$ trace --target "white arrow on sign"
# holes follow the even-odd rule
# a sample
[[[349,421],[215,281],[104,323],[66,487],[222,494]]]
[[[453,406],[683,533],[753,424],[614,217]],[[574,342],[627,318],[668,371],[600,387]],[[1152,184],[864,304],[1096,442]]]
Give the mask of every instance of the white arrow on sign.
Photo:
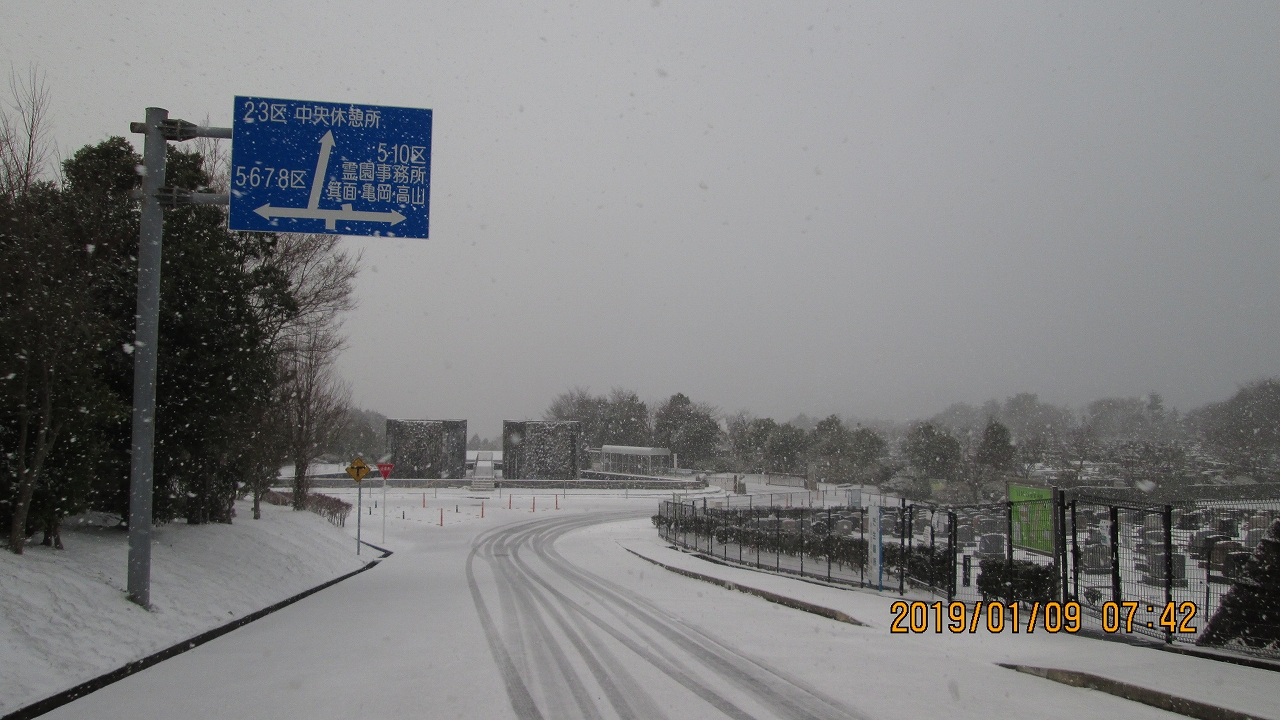
[[[274,217],[282,217],[324,220],[326,229],[335,230],[337,220],[376,222],[386,222],[393,226],[407,218],[397,211],[383,212],[353,210],[351,204],[343,204],[340,210],[322,209],[318,207],[334,139],[331,130],[320,139],[320,151],[307,208],[272,207],[269,202],[258,208],[254,212],[269,220]]]
[[[267,219],[274,217],[283,217],[325,220],[326,228],[331,230],[336,229],[335,222],[341,220],[375,222],[386,222],[394,226],[407,218],[397,211],[383,212],[353,210],[351,204],[344,204],[340,210],[309,208],[272,207],[269,203],[257,208],[254,212]]]
[[[327,170],[330,153],[335,141],[330,130],[321,138],[320,152],[309,199],[308,208],[317,210]]]

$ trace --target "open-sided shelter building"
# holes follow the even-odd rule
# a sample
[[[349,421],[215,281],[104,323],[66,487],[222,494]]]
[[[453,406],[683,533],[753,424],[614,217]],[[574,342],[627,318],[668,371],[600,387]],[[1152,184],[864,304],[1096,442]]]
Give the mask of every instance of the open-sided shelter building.
[[[643,475],[661,475],[672,471],[672,455],[669,449],[663,448],[608,445],[603,445],[601,449],[601,465],[603,471],[608,472]]]

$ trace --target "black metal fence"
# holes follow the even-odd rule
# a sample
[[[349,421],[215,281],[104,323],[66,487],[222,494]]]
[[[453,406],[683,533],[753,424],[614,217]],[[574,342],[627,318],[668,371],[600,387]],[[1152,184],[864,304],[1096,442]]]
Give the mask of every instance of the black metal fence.
[[[1231,588],[1253,584],[1244,571],[1280,514],[1280,500],[1227,501],[1218,500],[1147,506],[1082,495],[1065,499],[1069,537],[1070,591],[1087,612],[1106,622],[1112,607],[1135,601],[1141,610],[1152,606],[1157,614],[1171,606],[1177,626],[1147,627],[1145,621],[1134,625],[1134,631],[1178,641],[1192,641],[1202,638],[1209,619],[1215,615]],[[1240,648],[1280,657],[1280,643],[1270,642]],[[1270,617],[1254,618],[1273,628],[1266,635],[1280,639],[1280,617],[1273,612]]]
[[[1230,589],[1243,581],[1246,566],[1266,537],[1271,524],[1280,518],[1280,500],[1210,501],[1146,505],[1053,490],[1049,498],[967,506],[938,506],[876,496],[857,498],[861,504],[822,505],[814,494],[737,497],[719,507],[707,502],[664,501],[653,520],[664,540],[733,563],[845,585],[931,593],[951,601],[1078,602],[1091,625],[1109,631],[1134,602],[1140,607],[1139,620],[1126,630],[1169,641],[1196,642]],[[875,513],[879,515],[882,572],[872,578],[874,542]],[[1280,641],[1270,642],[1244,643],[1240,649],[1280,657]],[[1280,616],[1260,619],[1271,626],[1269,637],[1280,638]],[[1175,626],[1159,624],[1163,609],[1172,607]],[[855,499],[832,495],[831,501]]]

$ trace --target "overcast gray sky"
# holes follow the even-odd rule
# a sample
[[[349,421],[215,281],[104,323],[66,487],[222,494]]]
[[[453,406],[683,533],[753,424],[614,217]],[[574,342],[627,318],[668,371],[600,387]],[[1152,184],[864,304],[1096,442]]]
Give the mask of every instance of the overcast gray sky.
[[[589,2],[342,2],[94,3],[0,0],[0,60],[22,71],[33,62],[48,74],[57,142],[63,153],[127,130],[148,105],[166,106],[174,117],[231,125],[234,94],[431,108],[434,112],[430,240],[351,239],[366,258],[342,367],[360,405],[397,417],[467,417],[473,431],[496,436],[503,418],[538,417],[555,394],[571,386],[631,388],[653,401],[679,391],[730,411],[744,408],[784,420],[800,412],[905,419],[932,414],[949,404],[1028,391],[1076,407],[1102,396],[1159,393],[1182,410],[1227,397],[1242,383],[1280,370],[1280,3],[1033,3]]]

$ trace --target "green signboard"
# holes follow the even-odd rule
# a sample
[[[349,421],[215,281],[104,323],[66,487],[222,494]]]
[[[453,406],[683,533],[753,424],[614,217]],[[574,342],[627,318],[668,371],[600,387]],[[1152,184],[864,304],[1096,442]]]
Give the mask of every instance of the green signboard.
[[[1053,536],[1052,491],[1046,488],[1038,488],[1009,485],[1009,498],[1012,503],[1013,516],[1012,521],[1012,544],[1017,548],[1045,554],[1052,554],[1054,550]]]

